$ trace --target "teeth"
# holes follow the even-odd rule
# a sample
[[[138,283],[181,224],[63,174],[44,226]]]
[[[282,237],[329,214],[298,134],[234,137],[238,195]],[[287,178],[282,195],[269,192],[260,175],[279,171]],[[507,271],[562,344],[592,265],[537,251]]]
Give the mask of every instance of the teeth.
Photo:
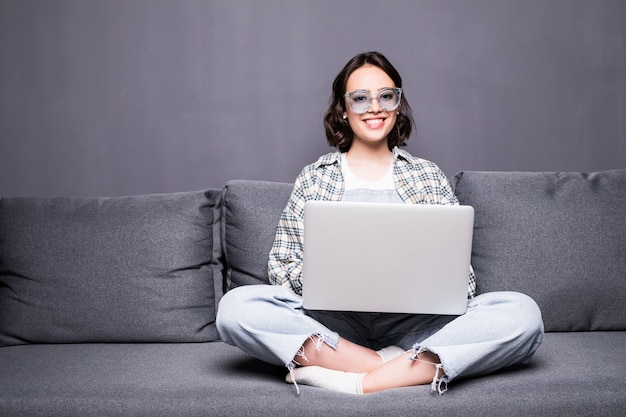
[[[369,119],[365,121],[367,122],[365,123],[372,124],[379,124],[383,122],[383,119]]]

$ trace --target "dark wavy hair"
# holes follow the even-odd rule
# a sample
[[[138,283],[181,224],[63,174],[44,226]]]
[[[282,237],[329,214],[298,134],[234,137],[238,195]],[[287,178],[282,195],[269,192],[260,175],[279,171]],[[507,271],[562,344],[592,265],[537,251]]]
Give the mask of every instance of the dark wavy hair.
[[[344,96],[348,79],[355,70],[365,65],[373,65],[383,70],[393,81],[396,87],[402,88],[402,80],[400,75],[393,65],[381,53],[373,51],[356,55],[349,61],[337,76],[333,83],[329,107],[324,116],[324,124],[328,143],[343,152],[350,149],[353,139],[353,132],[348,122],[343,119],[343,114],[346,110]],[[411,109],[403,91],[395,125],[388,136],[388,145],[390,150],[396,146],[400,147],[406,146],[406,142],[411,134],[414,122]]]

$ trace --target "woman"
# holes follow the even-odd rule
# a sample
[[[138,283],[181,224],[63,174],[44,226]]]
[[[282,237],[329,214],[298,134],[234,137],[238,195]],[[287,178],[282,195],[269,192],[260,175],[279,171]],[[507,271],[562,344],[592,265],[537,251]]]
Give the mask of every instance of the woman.
[[[287,382],[306,384],[348,393],[371,393],[393,388],[431,383],[433,389],[443,393],[450,381],[459,378],[486,374],[508,366],[528,362],[543,339],[543,325],[539,309],[533,300],[522,294],[510,292],[489,293],[475,296],[475,277],[470,267],[467,313],[455,316],[309,311],[302,309],[302,247],[304,203],[308,200],[363,201],[416,204],[459,204],[445,176],[434,163],[413,156],[401,149],[410,135],[413,125],[410,107],[403,93],[401,76],[384,56],[376,51],[357,55],[349,61],[334,80],[330,107],[323,118],[328,142],[338,150],[305,167],[296,180],[291,197],[281,216],[268,263],[268,272],[271,285],[239,287],[228,292],[221,300],[216,323],[223,340],[266,362],[284,366],[288,369]]]

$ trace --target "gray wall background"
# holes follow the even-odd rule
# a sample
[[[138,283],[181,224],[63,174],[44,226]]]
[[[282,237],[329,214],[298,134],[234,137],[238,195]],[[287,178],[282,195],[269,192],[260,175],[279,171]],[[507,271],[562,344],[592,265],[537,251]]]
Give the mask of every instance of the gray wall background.
[[[450,176],[461,170],[591,171],[626,167],[626,0],[308,0],[0,0],[0,196],[117,195],[182,191],[222,186],[226,180],[238,178],[292,182],[302,167],[332,149],[326,144],[321,119],[327,104],[332,80],[349,58],[361,51],[380,50],[390,59],[403,75],[406,95],[413,108],[418,127],[407,150],[435,162]]]

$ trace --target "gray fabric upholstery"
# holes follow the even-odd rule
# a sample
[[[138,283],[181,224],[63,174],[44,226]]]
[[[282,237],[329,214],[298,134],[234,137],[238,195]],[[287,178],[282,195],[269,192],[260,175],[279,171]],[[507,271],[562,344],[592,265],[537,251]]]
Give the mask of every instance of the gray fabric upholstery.
[[[232,181],[222,190],[133,197],[64,199],[0,199],[0,416],[134,416],[281,415],[404,416],[408,415],[555,416],[626,416],[626,363],[623,359],[626,335],[624,331],[549,332],[529,365],[478,378],[453,381],[444,396],[432,394],[429,386],[402,388],[359,397],[301,385],[301,394],[284,381],[286,369],[265,364],[215,338],[215,309],[226,276],[228,286],[267,283],[266,264],[278,220],[291,192],[292,184],[251,181]],[[455,179],[459,199],[477,209],[473,258],[480,292],[509,289],[529,293],[542,307],[547,330],[623,329],[626,317],[619,301],[624,300],[625,170],[588,175],[537,173],[460,173]]]
[[[222,232],[227,270],[227,289],[243,285],[268,283],[267,270],[268,256],[273,243],[277,225],[281,214],[286,205],[294,184],[243,180],[235,180],[227,183],[224,190],[223,203]]]
[[[0,348],[0,416],[134,416],[308,416],[424,416],[441,417],[474,415],[487,416],[626,416],[625,383],[626,363],[623,359],[623,347],[626,343],[626,332],[548,333],[544,342],[529,366],[475,379],[453,382],[443,396],[429,393],[430,386],[411,387],[358,397],[301,385],[301,394],[297,395],[294,387],[284,382],[286,369],[267,365],[222,342],[175,344],[98,344],[13,346]]]
[[[219,216],[219,190],[175,194],[104,198],[0,198],[0,345],[37,343],[122,342],[184,342],[217,340],[218,336],[215,326],[215,293],[213,285],[214,252],[213,231],[214,216]]]
[[[623,303],[626,298],[626,170],[613,170],[589,174],[569,173],[463,172],[454,176],[455,191],[461,203],[473,206],[476,212],[475,220],[472,263],[476,271],[478,291],[509,290],[524,292],[536,300],[542,310],[547,331],[612,330],[626,330],[626,310]]]

